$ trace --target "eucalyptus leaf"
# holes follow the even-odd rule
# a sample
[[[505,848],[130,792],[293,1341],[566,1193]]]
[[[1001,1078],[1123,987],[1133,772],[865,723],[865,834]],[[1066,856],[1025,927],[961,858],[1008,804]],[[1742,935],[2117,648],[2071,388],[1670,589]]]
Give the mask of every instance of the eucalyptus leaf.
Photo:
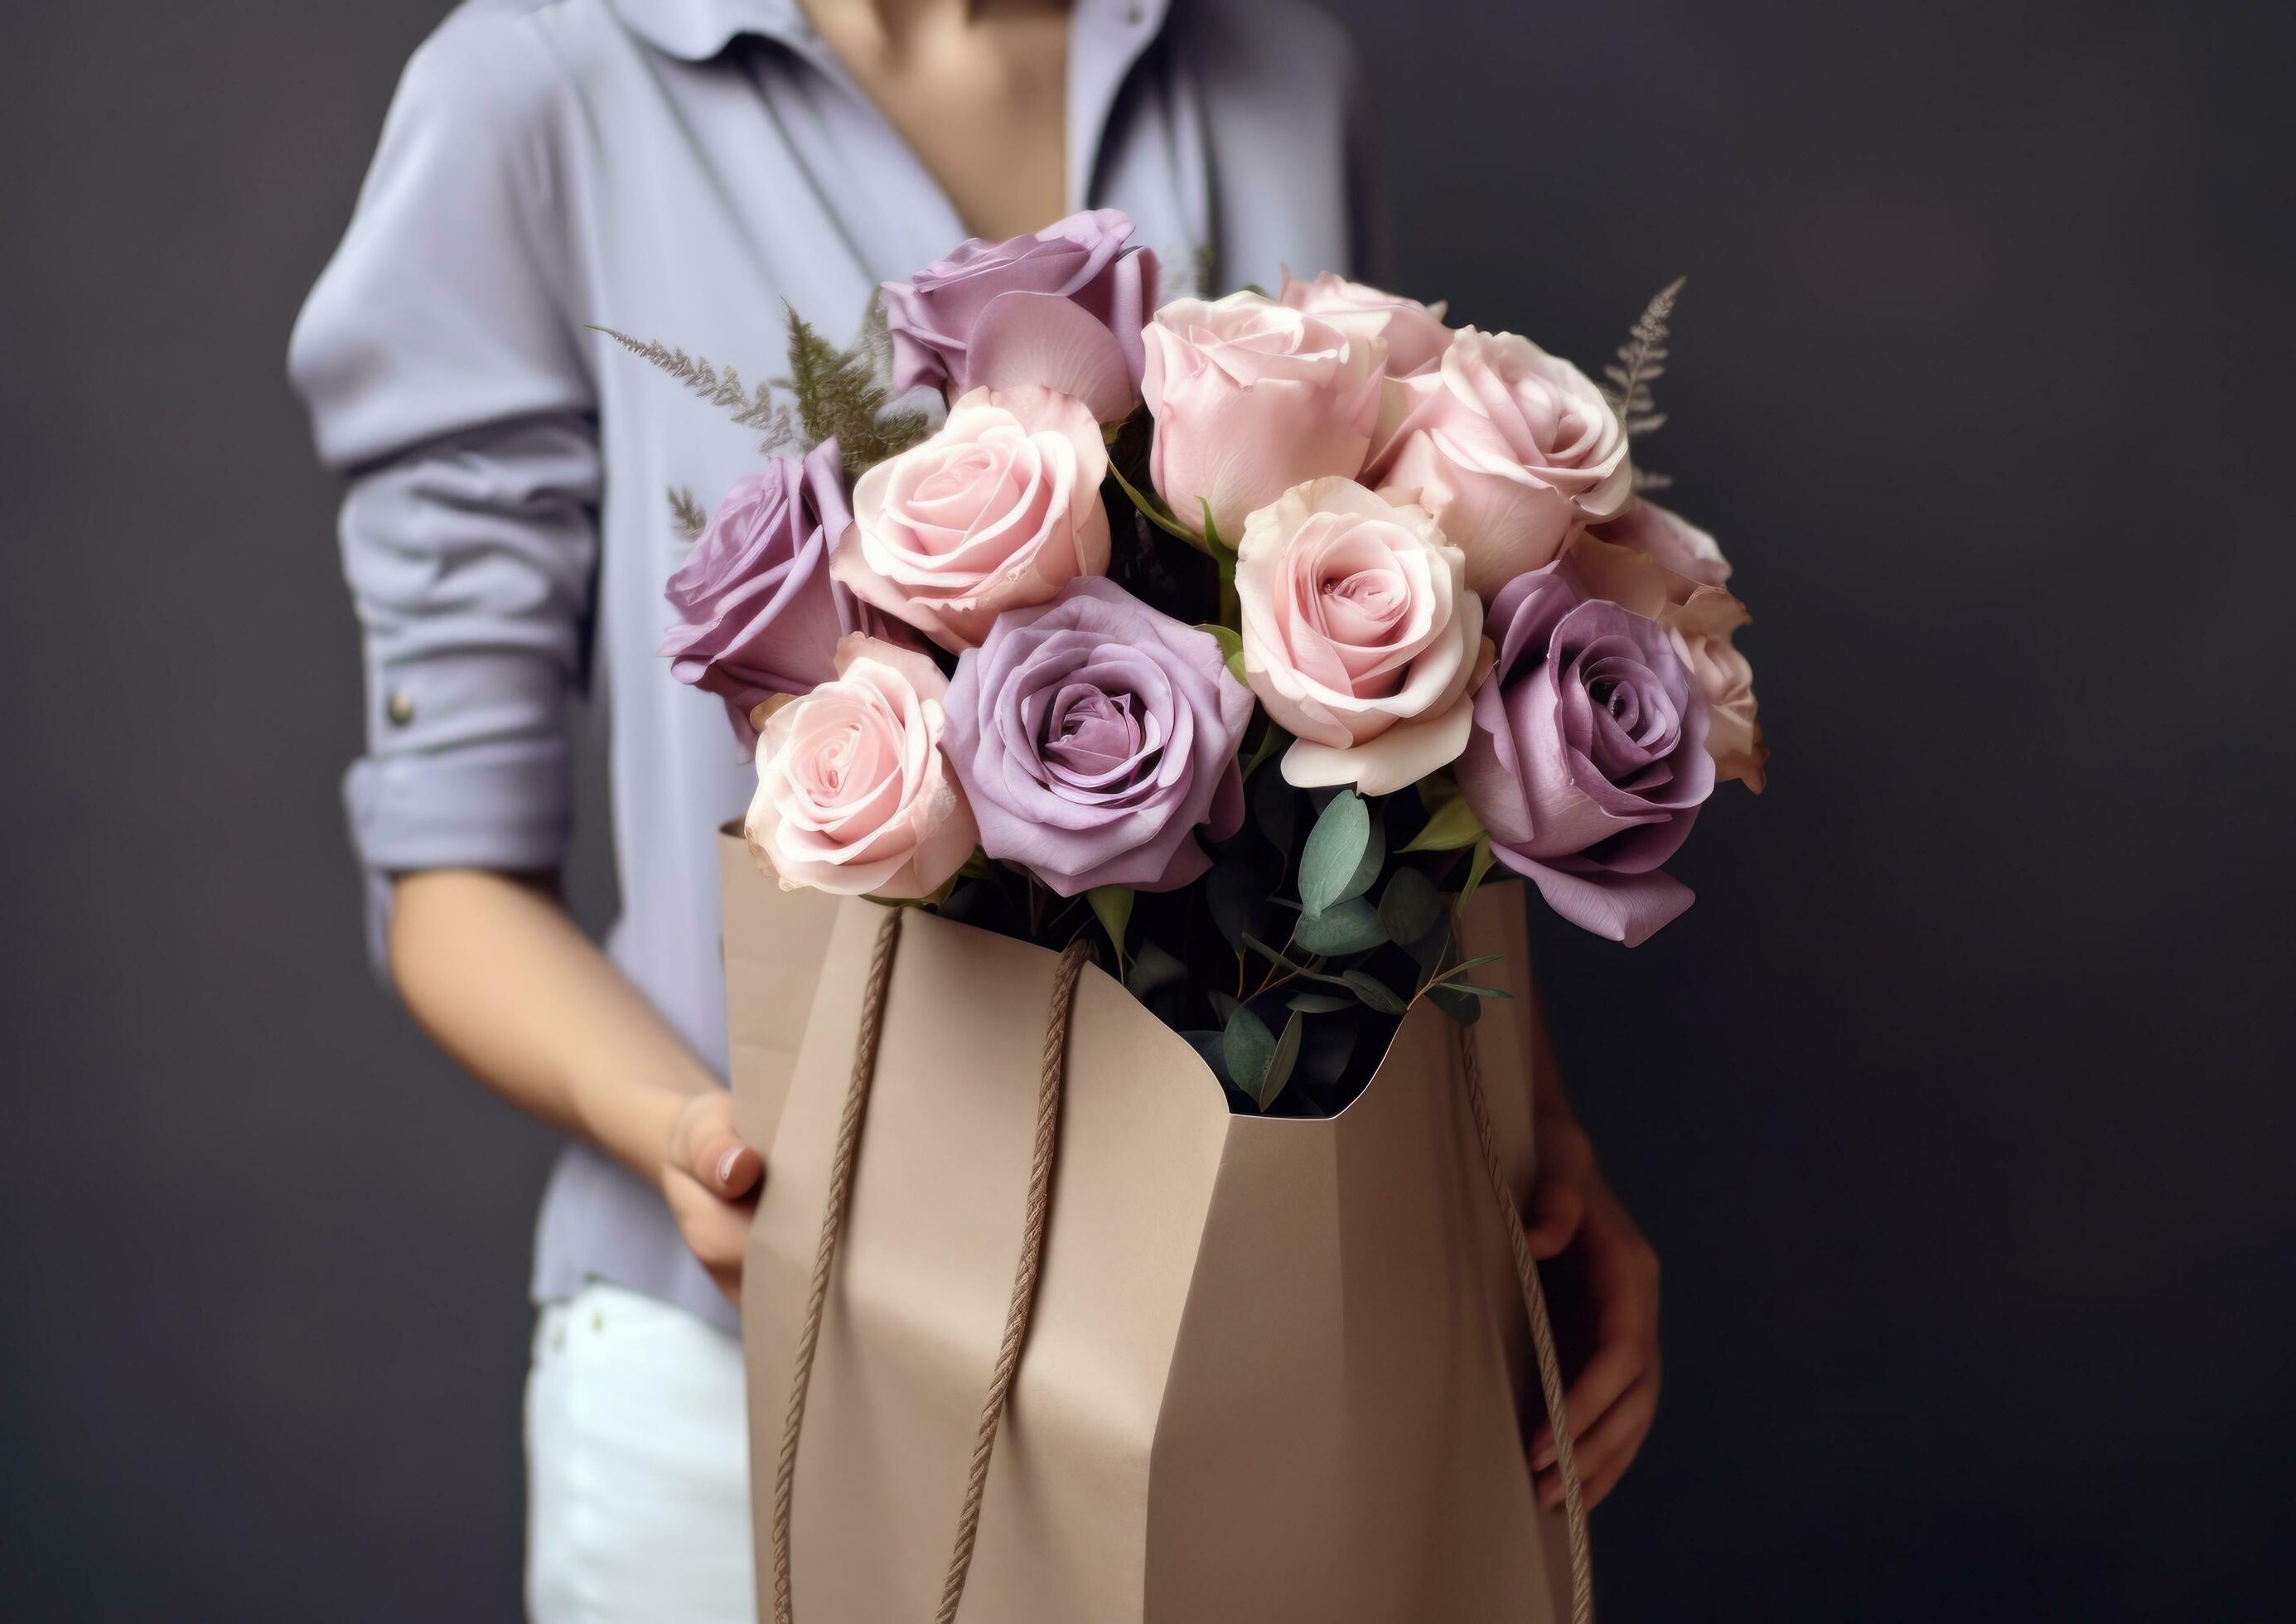
[[[1329,957],[1365,951],[1385,944],[1389,939],[1376,910],[1368,902],[1357,896],[1336,904],[1323,913],[1302,915],[1292,939],[1300,950],[1315,956]]]
[[[1152,940],[1144,941],[1132,961],[1125,980],[1126,988],[1136,998],[1144,1001],[1153,993],[1185,980],[1187,968],[1177,957]]]
[[[1307,991],[1293,993],[1287,1002],[1287,1007],[1303,1015],[1330,1013],[1352,1007],[1354,1000],[1332,994]]]
[[[1463,797],[1455,796],[1439,803],[1420,832],[1401,849],[1405,852],[1451,850],[1469,847],[1488,835],[1483,826]]]
[[[1440,922],[1442,904],[1432,882],[1416,868],[1398,868],[1388,880],[1377,906],[1381,920],[1391,940],[1406,943],[1419,940]]]
[[[1299,893],[1307,916],[1316,916],[1349,895],[1360,895],[1361,887],[1350,890],[1374,839],[1369,804],[1350,791],[1333,797],[1324,808],[1308,837],[1300,864]]]
[[[1302,1046],[1303,1015],[1296,1010],[1291,1013],[1275,1042],[1275,1048],[1257,1095],[1257,1101],[1263,1113],[1274,1103],[1292,1078]]]
[[[1425,996],[1444,1013],[1461,1025],[1472,1025],[1480,1017],[1482,1005],[1477,997],[1447,983],[1429,988]]]
[[[1205,901],[1215,924],[1232,948],[1242,952],[1246,934],[1265,934],[1265,899],[1267,888],[1260,874],[1248,863],[1231,857],[1213,865],[1205,879]]]
[[[1229,1079],[1240,1091],[1261,1103],[1265,1084],[1276,1054],[1277,1041],[1262,1019],[1247,1006],[1239,1005],[1227,1015],[1222,1038],[1222,1051]]]
[[[1480,956],[1462,961],[1447,968],[1435,979],[1439,981],[1448,981],[1469,971],[1488,964],[1501,962],[1503,955],[1491,954]]]
[[[1214,989],[1208,993],[1208,998],[1224,1024],[1240,1005],[1240,1000],[1233,995],[1222,990]]]
[[[1356,1028],[1347,1021],[1325,1021],[1312,1023],[1303,1040],[1299,1072],[1305,1083],[1318,1088],[1329,1087],[1339,1080],[1351,1058],[1357,1037]]]
[[[1419,938],[1402,945],[1418,964],[1423,975],[1431,976],[1437,972],[1450,944],[1452,921],[1448,915],[1439,915],[1435,926]]]
[[[1120,972],[1126,962],[1125,937],[1133,907],[1135,894],[1132,888],[1119,885],[1095,887],[1087,891],[1087,898],[1094,913],[1105,931],[1117,955]]]
[[[1223,1083],[1231,1083],[1226,1072],[1224,1048],[1224,1033],[1217,1030],[1192,1029],[1179,1034],[1192,1045],[1216,1078]]]
[[[1343,972],[1342,979],[1365,1005],[1382,1014],[1398,1015],[1404,1013],[1407,1006],[1404,999],[1374,976],[1364,970],[1350,970]]]
[[[1363,855],[1341,893],[1341,900],[1367,894],[1377,879],[1385,863],[1386,854],[1382,810],[1379,803],[1372,803],[1370,809],[1370,831]]]
[[[1254,773],[1250,783],[1253,817],[1259,831],[1279,852],[1288,855],[1296,823],[1299,799],[1297,791],[1283,779],[1279,767]]]
[[[1431,995],[1436,991],[1463,994],[1473,998],[1483,999],[1510,999],[1513,994],[1504,989],[1470,982],[1447,980],[1434,984],[1431,988]]]

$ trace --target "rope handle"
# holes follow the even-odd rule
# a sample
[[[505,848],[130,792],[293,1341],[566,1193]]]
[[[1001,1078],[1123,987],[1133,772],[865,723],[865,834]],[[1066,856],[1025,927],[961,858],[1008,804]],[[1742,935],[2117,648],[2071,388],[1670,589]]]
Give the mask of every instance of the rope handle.
[[[989,1464],[1024,1342],[1040,1271],[1066,1067],[1067,1040],[1076,987],[1088,952],[1081,939],[1064,950],[1055,972],[1040,1076],[1037,1114],[1021,1242],[1004,1334],[977,1430],[967,1487],[935,1624],[954,1624],[972,1559]],[[888,908],[868,971],[854,1063],[833,1151],[830,1183],[795,1361],[775,1482],[772,1538],[775,1624],[794,1624],[791,1559],[794,1476],[807,1399],[882,1035],[886,999],[905,909]],[[1484,1166],[1517,1270],[1563,1489],[1570,1568],[1572,1624],[1592,1624],[1591,1569],[1586,1517],[1566,1415],[1561,1368],[1543,1290],[1493,1131],[1473,1029],[1461,1027],[1462,1071]]]
[[[1459,1027],[1463,1077],[1486,1175],[1507,1237],[1526,1309],[1543,1401],[1554,1438],[1556,1466],[1562,1483],[1571,1586],[1570,1624],[1591,1624],[1593,1611],[1590,1545],[1586,1512],[1566,1412],[1565,1390],[1546,1301],[1519,1210],[1501,1158],[1481,1075],[1479,1049],[1473,1026]]]
[[[994,1445],[1017,1370],[1039,1277],[1065,1076],[1067,1040],[1078,980],[1089,951],[1080,939],[1063,951],[1055,972],[1044,1048],[1036,1126],[1021,1250],[1011,1293],[1005,1327],[978,1426],[966,1490],[935,1624],[954,1624],[968,1576]],[[888,908],[868,972],[854,1065],[832,1156],[831,1179],[797,1352],[775,1478],[771,1546],[776,1624],[792,1624],[791,1539],[795,1470],[806,1401],[881,1039],[886,997],[905,909]]]

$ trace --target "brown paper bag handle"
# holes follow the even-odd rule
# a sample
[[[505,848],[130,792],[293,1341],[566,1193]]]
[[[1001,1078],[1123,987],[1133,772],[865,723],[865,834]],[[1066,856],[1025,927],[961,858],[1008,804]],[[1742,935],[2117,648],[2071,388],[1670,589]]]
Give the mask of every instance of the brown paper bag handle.
[[[1065,1075],[1067,1038],[1076,986],[1089,949],[1082,939],[1069,944],[1055,970],[1041,1072],[1037,1121],[1021,1249],[1001,1343],[977,1431],[967,1489],[935,1624],[953,1624],[968,1577],[994,1444],[1016,1373],[1039,1275]],[[795,1470],[806,1400],[882,1033],[885,1000],[905,910],[890,906],[880,928],[866,985],[854,1065],[833,1152],[831,1179],[797,1353],[775,1479],[772,1544],[775,1624],[792,1624],[791,1536]]]
[[[1557,1470],[1563,1487],[1565,1521],[1571,1582],[1570,1624],[1591,1624],[1593,1614],[1590,1547],[1585,1508],[1566,1413],[1565,1390],[1546,1302],[1514,1194],[1501,1157],[1484,1088],[1474,1027],[1459,1027],[1463,1076],[1487,1177],[1510,1246],[1528,1317],[1543,1400],[1554,1438]]]
[[[967,1489],[935,1624],[954,1624],[975,1546],[988,1465],[1023,1346],[1040,1268],[1065,1072],[1067,1038],[1076,986],[1088,951],[1081,939],[1070,944],[1056,967],[1047,1024],[1021,1247],[1008,1308],[1007,1321],[978,1428]],[[775,1624],[795,1624],[791,1595],[791,1541],[795,1470],[808,1393],[882,1035],[885,1002],[906,910],[890,906],[879,930],[866,984],[853,1069],[840,1123],[775,1474],[772,1544]],[[1571,1579],[1571,1624],[1589,1624],[1593,1617],[1590,1557],[1584,1505],[1567,1419],[1561,1367],[1544,1293],[1494,1133],[1472,1027],[1461,1027],[1462,1071],[1484,1166],[1517,1270],[1562,1487]]]

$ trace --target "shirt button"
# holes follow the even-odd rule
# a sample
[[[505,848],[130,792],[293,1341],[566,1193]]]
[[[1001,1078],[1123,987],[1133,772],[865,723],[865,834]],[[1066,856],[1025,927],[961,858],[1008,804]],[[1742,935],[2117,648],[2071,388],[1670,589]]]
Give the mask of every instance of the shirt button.
[[[403,690],[392,693],[387,702],[386,714],[390,722],[396,726],[404,726],[414,720],[414,709],[411,697]]]

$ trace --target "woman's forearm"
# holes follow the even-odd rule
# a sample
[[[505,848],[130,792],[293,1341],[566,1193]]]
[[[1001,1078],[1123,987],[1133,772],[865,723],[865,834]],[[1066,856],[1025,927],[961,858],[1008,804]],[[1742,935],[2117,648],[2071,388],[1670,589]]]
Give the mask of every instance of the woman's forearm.
[[[652,1183],[659,1180],[680,1112],[717,1079],[574,922],[554,894],[539,883],[487,871],[440,869],[398,879],[390,941],[390,971],[406,1006],[430,1037],[483,1083],[521,1110],[595,1143]]]

